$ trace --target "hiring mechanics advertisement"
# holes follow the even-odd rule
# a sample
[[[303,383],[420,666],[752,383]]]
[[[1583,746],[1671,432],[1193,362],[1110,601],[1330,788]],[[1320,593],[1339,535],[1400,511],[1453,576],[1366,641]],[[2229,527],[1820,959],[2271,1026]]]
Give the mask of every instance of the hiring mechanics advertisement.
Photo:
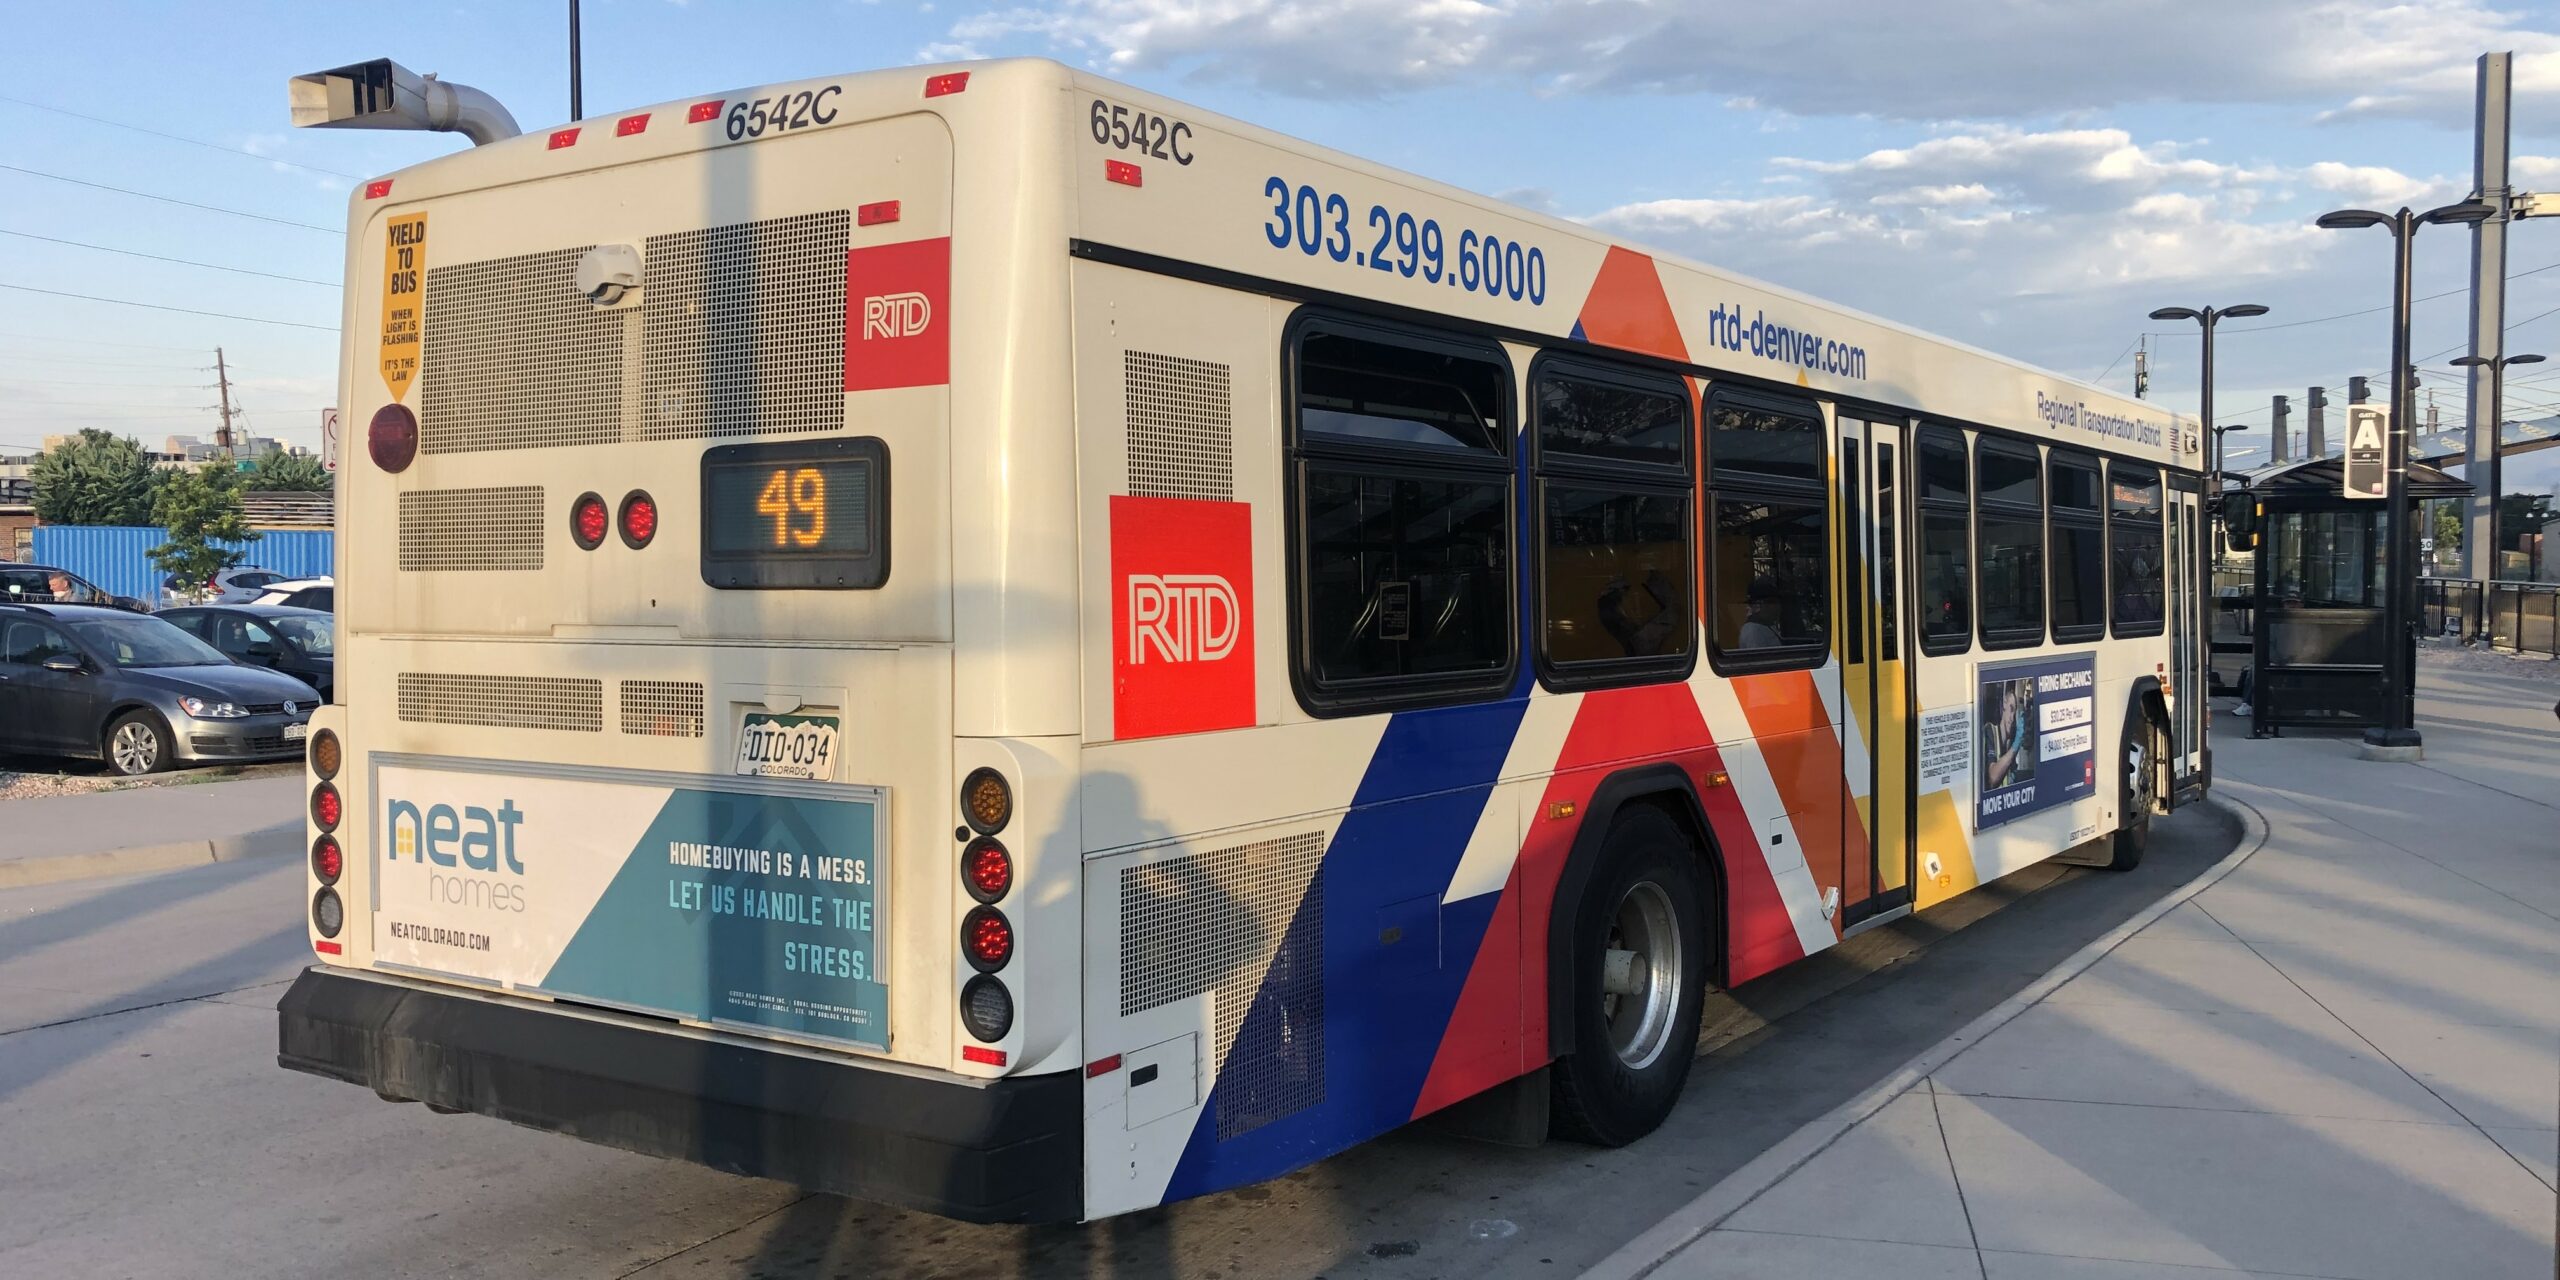
[[[384,763],[375,770],[372,838],[376,856],[374,946],[381,962],[598,1003],[887,1049],[888,1003],[881,958],[884,793],[866,788],[741,782],[735,790],[663,785]]]
[[[1976,830],[1984,830],[2095,793],[2095,656],[2078,656],[1978,665]]]

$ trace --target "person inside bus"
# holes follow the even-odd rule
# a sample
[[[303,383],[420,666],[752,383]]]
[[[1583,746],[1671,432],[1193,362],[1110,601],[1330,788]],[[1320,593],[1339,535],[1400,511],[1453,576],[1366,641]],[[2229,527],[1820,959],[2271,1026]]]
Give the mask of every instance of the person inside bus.
[[[1747,612],[1735,647],[1742,649],[1780,646],[1785,643],[1781,631],[1784,594],[1773,575],[1762,575],[1753,580],[1747,591]]]

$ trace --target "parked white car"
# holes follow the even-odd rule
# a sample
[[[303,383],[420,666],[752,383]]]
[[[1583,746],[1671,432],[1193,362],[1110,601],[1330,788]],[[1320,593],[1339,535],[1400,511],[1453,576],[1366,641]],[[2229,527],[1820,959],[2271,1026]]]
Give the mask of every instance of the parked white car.
[[[284,575],[252,566],[238,566],[218,572],[208,586],[182,589],[174,578],[163,584],[164,606],[196,604],[213,604],[230,605],[252,603],[264,594],[271,584],[287,581]]]
[[[334,612],[334,578],[329,575],[309,578],[283,579],[271,582],[250,603],[265,605],[283,605]]]

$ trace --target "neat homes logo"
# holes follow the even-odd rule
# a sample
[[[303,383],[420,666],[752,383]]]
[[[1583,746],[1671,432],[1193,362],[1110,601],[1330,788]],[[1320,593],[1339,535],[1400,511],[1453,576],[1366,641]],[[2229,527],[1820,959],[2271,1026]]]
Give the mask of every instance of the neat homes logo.
[[[495,810],[473,805],[430,804],[423,809],[414,801],[386,799],[385,821],[388,837],[387,861],[415,860],[427,868],[429,897],[443,904],[499,911],[524,912],[526,904],[521,881],[525,869],[517,845],[517,828],[526,817],[509,799],[502,799]],[[469,875],[465,871],[491,873],[488,877]]]

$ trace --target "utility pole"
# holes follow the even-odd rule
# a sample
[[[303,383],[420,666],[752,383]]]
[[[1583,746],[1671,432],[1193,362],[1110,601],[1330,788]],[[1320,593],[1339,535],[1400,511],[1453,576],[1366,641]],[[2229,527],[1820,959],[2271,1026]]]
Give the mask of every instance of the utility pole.
[[[568,0],[568,30],[570,122],[575,123],[583,118],[582,101],[582,69],[579,0]]]
[[[220,426],[218,432],[218,443],[228,461],[234,455],[232,420],[235,412],[229,392],[226,361],[223,349],[217,346],[217,371],[220,396]]]
[[[2149,384],[2149,375],[2147,341],[2147,334],[2139,336],[2134,373],[2134,396],[2138,399],[2146,398]]]
[[[2511,52],[2481,54],[2477,62],[2474,199],[2492,206],[2492,214],[2473,228],[2469,354],[2490,363],[2468,367],[2466,478],[2474,488],[2465,502],[2464,574],[2485,581],[2495,576],[2497,499],[2502,477],[2498,474],[2500,418],[2495,361],[2503,356],[2506,235],[2513,210],[2509,171]]]

